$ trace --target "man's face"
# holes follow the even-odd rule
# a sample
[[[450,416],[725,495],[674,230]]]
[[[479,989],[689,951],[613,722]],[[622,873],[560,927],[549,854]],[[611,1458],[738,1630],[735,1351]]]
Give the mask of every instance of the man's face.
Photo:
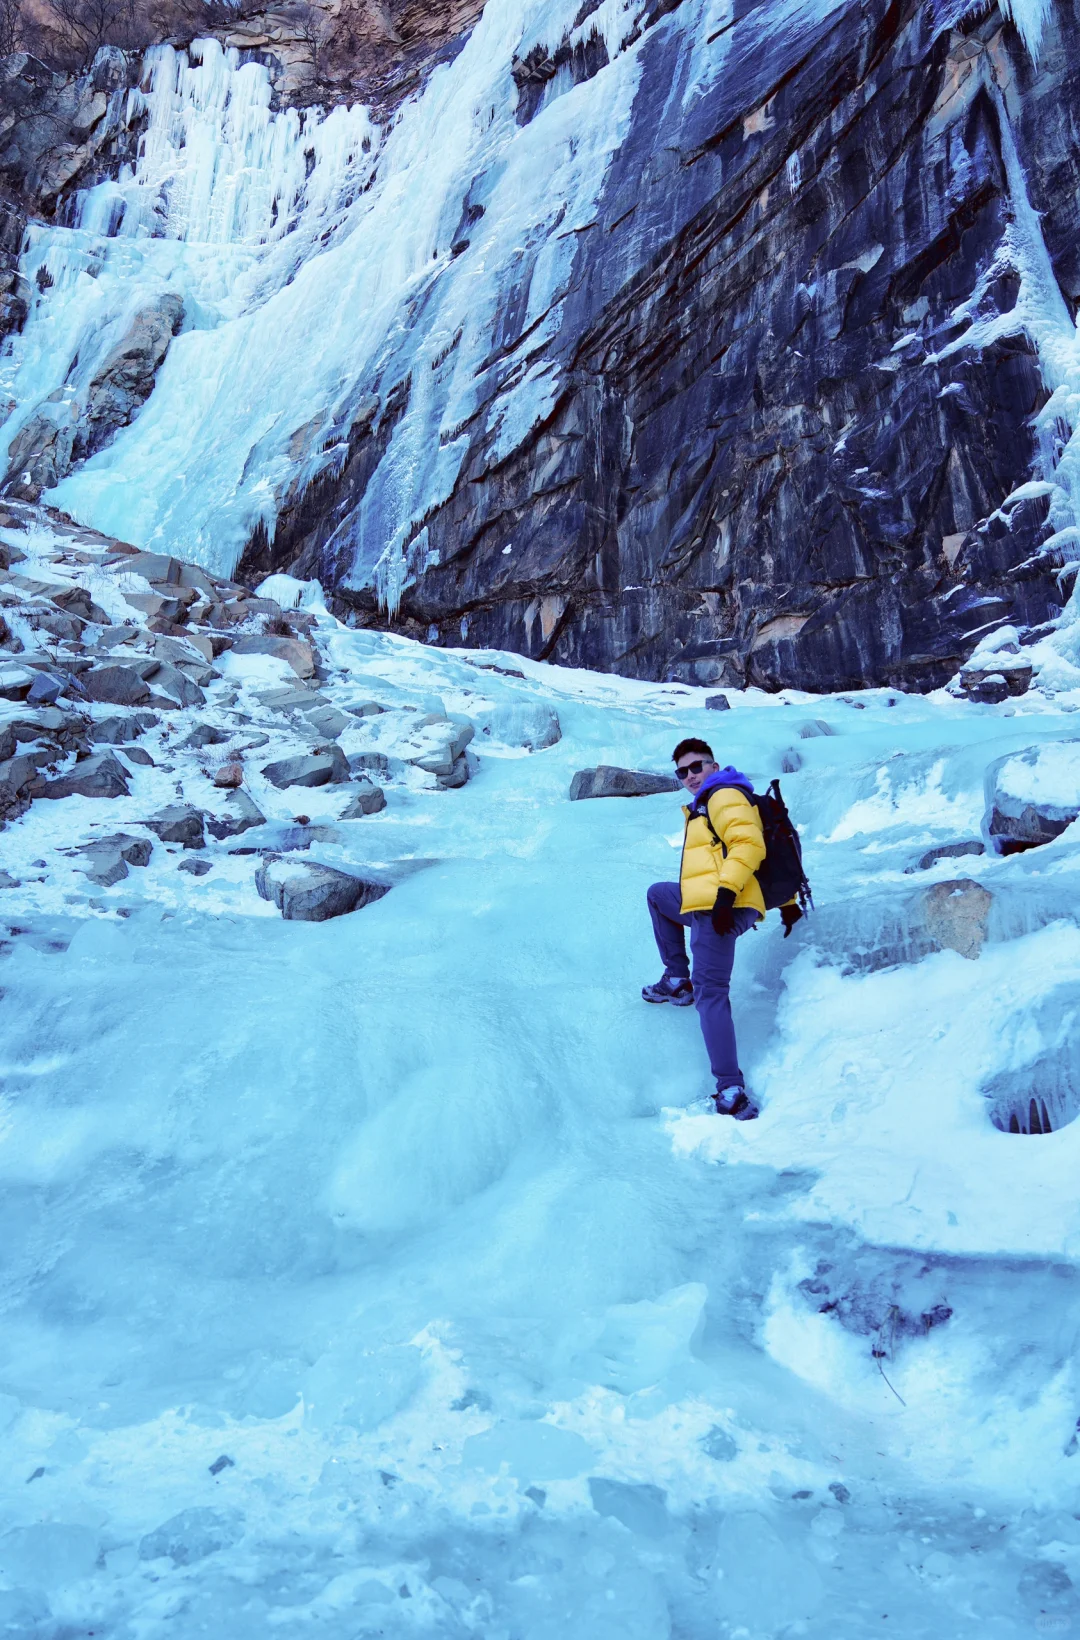
[[[686,791],[695,796],[706,778],[718,770],[718,765],[702,753],[686,752],[680,756],[675,766],[677,775]]]

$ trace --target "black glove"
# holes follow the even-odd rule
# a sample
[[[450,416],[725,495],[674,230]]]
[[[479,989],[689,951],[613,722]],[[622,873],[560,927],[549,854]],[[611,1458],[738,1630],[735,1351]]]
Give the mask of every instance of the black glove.
[[[722,888],[718,890],[711,916],[712,927],[718,936],[734,935],[734,912],[735,892],[729,889]]]
[[[803,912],[797,903],[790,903],[780,906],[780,912],[785,931],[784,938],[788,938],[794,927],[803,918]]]

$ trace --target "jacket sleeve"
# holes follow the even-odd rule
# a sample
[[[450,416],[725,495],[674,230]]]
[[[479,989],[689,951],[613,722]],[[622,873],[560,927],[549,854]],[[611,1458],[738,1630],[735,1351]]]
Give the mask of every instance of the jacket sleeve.
[[[730,889],[738,896],[765,859],[765,847],[761,825],[757,810],[737,788],[721,787],[708,798],[708,813],[716,832],[724,846],[726,853],[714,844],[714,850],[719,856],[719,887]]]

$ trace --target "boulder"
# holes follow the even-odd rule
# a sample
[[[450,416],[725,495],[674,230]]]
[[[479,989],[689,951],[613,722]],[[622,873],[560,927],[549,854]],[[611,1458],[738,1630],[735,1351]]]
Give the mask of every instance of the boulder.
[[[201,849],[204,845],[204,815],[190,804],[175,803],[166,807],[144,822],[162,842],[179,844],[188,849]]]
[[[50,600],[61,610],[85,622],[108,627],[109,623],[109,615],[95,603],[86,589],[76,585],[53,591]]]
[[[728,698],[725,694],[719,693],[710,696],[706,698],[705,705],[706,709],[722,711],[730,709],[730,702]]]
[[[265,817],[245,791],[238,789],[231,792],[226,801],[225,812],[219,815],[206,815],[207,828],[215,839],[222,840],[238,836],[251,829],[265,824]]]
[[[145,748],[135,745],[129,745],[124,748],[123,754],[129,763],[144,767],[155,767],[153,758]]]
[[[158,663],[153,677],[153,694],[149,697],[154,705],[167,708],[198,706],[205,704],[205,696],[201,688],[183,671],[167,662]]]
[[[388,891],[387,885],[355,877],[320,863],[272,856],[262,862],[256,874],[256,887],[260,897],[278,906],[285,920],[321,921],[350,912],[383,897]]]
[[[561,739],[561,727],[557,714],[552,708],[541,703],[526,700],[510,702],[479,710],[472,716],[479,741],[489,740],[500,744],[533,752],[552,746]]]
[[[115,745],[122,745],[136,740],[148,729],[156,726],[161,721],[151,712],[140,712],[127,716],[118,716],[92,721],[89,727],[89,737],[92,742]]]
[[[470,769],[467,757],[463,754],[453,760],[449,774],[437,775],[437,784],[440,790],[458,789],[466,784],[470,777]]]
[[[17,818],[30,806],[32,788],[38,780],[39,765],[35,753],[14,755],[0,762],[0,821]]]
[[[905,869],[907,873],[931,869],[939,860],[958,858],[968,856],[980,856],[985,854],[985,844],[977,840],[967,840],[954,843],[936,846],[924,853],[914,865]]]
[[[365,816],[379,812],[387,807],[385,795],[382,788],[365,779],[361,779],[353,785],[349,802],[339,818],[344,820]]]
[[[993,842],[998,852],[1007,854],[1047,843],[1062,833],[1080,814],[1080,740],[1046,742],[997,760],[987,771],[985,783],[986,807],[983,833]]]
[[[651,772],[629,770],[613,766],[600,765],[595,768],[578,771],[573,778],[570,789],[570,800],[607,797],[630,797],[674,792],[680,789],[676,777]]]
[[[209,724],[198,724],[180,744],[182,749],[201,749],[207,746],[223,744],[229,740],[229,734],[224,730]]]
[[[232,653],[243,655],[265,655],[286,661],[300,678],[310,678],[315,672],[314,654],[309,644],[297,639],[271,635],[259,636],[239,637],[233,646]]]
[[[64,691],[64,682],[46,672],[38,672],[34,678],[26,697],[28,704],[53,705]]]
[[[99,886],[111,886],[127,877],[129,866],[145,867],[151,858],[152,844],[145,838],[119,833],[87,843],[75,851],[87,861],[82,868],[89,879]]]
[[[951,950],[970,960],[977,960],[987,936],[989,914],[994,895],[983,886],[969,878],[938,883],[923,891],[921,899],[920,920],[932,948]]]
[[[351,726],[350,719],[347,715],[331,705],[325,705],[306,710],[304,714],[308,722],[319,736],[328,741],[335,739]]]
[[[140,667],[133,664],[113,664],[95,667],[82,680],[88,697],[91,701],[128,706],[139,706],[149,701],[151,692]]]
[[[439,713],[431,713],[418,719],[415,732],[430,731],[429,735],[422,737],[428,741],[428,747],[405,760],[413,765],[455,785],[464,784],[468,777],[467,771],[461,776],[460,768],[456,768],[466,747],[474,739],[475,729],[471,720],[459,716],[447,717]]]
[[[0,699],[17,701],[25,699],[33,683],[35,674],[22,665],[0,664]]]
[[[967,697],[974,702],[985,704],[999,704],[1009,698],[1010,692],[1006,676],[998,672],[969,674],[963,686]]]
[[[95,752],[76,763],[74,768],[52,780],[36,783],[32,795],[40,798],[57,799],[75,795],[91,798],[114,798],[128,795],[128,772],[111,751]]]
[[[349,705],[344,708],[351,716],[362,717],[385,714],[386,708],[377,702],[370,700],[366,700]]]
[[[211,862],[203,858],[186,858],[179,861],[178,869],[196,877],[201,877],[207,874],[213,869]]]
[[[231,762],[222,765],[214,772],[213,783],[216,787],[223,789],[235,789],[242,786],[244,778],[243,764]]]
[[[257,697],[261,705],[273,711],[289,714],[299,711],[306,713],[314,707],[330,705],[327,697],[314,690],[299,686],[283,686],[271,690],[259,692]]]
[[[834,736],[836,732],[830,724],[820,719],[806,721],[799,725],[798,732],[799,738],[805,739]]]
[[[332,744],[309,755],[302,754],[273,762],[263,767],[262,773],[278,790],[292,786],[315,787],[348,780],[350,771],[347,759],[339,746]]]

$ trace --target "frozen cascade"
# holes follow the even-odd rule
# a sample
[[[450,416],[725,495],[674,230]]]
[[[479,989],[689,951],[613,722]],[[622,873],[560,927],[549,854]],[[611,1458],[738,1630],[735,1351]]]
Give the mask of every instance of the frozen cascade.
[[[186,317],[142,412],[110,445],[61,481],[50,497],[75,516],[140,545],[160,544],[214,568],[230,570],[257,522],[272,531],[280,496],[341,458],[341,436],[364,397],[410,378],[413,394],[347,543],[363,580],[381,557],[388,589],[408,571],[403,555],[417,519],[449,492],[465,448],[460,429],[476,411],[487,358],[502,349],[505,380],[490,412],[503,454],[549,409],[557,383],[529,372],[530,354],[557,329],[576,233],[584,225],[629,116],[638,71],[632,29],[644,7],[639,0],[608,0],[596,20],[614,60],[590,82],[564,91],[523,129],[514,120],[513,55],[570,34],[578,8],[571,0],[493,0],[457,60],[439,70],[379,142],[362,109],[337,110],[324,120],[270,114],[266,72],[205,41],[193,66],[165,47],[155,55],[148,92],[133,94],[132,116],[144,106],[150,120],[134,174],[100,186],[83,201],[78,229],[35,229],[24,272],[47,266],[58,300],[41,300],[5,367],[0,388],[16,405],[0,434],[7,441],[45,400],[75,403],[102,357],[147,299],[168,289],[184,296]],[[495,337],[498,303],[511,288],[520,291],[520,337]],[[467,201],[476,220],[464,253],[451,253]],[[704,21],[716,9],[700,0]]]

